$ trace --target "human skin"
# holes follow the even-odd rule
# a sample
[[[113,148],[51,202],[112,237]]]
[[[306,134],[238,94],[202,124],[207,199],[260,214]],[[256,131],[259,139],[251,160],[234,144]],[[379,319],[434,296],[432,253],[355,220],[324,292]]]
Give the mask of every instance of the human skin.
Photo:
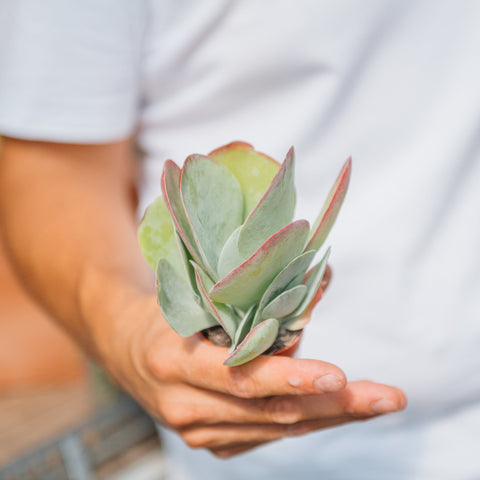
[[[206,448],[219,457],[229,457],[276,439],[372,418],[378,415],[403,409],[407,399],[401,389],[368,381],[347,382],[344,374],[337,366],[321,361],[275,356],[262,356],[240,367],[224,367],[225,349],[208,345],[197,336],[182,338],[172,330],[163,318],[156,303],[152,273],[141,255],[136,239],[135,188],[137,171],[130,140],[101,145],[72,145],[5,138],[0,158],[0,213],[4,221],[4,235],[13,263],[31,293],[90,355],[97,359],[117,383],[134,397],[158,422],[176,431],[191,448]]]
[[[0,397],[2,391],[45,386],[70,384],[84,378],[86,373],[85,363],[79,350],[58,326],[48,318],[47,314],[27,295],[13,272],[7,259],[2,239],[0,234]]]

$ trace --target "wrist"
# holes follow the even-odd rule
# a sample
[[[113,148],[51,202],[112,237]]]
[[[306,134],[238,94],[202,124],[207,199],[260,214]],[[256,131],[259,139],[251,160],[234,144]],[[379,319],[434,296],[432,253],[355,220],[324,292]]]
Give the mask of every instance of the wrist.
[[[141,283],[127,278],[125,274],[94,267],[87,267],[83,270],[77,289],[78,296],[77,300],[83,332],[86,339],[85,346],[89,353],[107,369],[111,371],[118,360],[118,355],[123,356],[128,353],[128,344],[131,337],[151,315],[160,313],[156,304],[154,293],[154,281],[152,277]]]

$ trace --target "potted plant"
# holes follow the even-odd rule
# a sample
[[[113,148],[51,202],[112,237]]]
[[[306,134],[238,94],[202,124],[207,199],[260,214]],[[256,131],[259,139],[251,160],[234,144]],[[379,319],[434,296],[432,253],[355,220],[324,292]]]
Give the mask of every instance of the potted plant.
[[[169,159],[165,163],[161,182],[162,194],[147,209],[138,229],[139,244],[146,259],[155,271],[159,305],[167,322],[183,337],[200,333],[214,344],[230,347],[230,354],[224,363],[230,366],[241,365],[264,353],[273,353],[292,348],[310,317],[311,312],[321,295],[321,285],[330,252],[329,247],[318,263],[309,268],[317,253],[322,246],[338,214],[347,190],[351,169],[351,159],[347,160],[333,186],[321,211],[312,228],[306,220],[293,221],[295,202],[294,173],[294,149],[290,149],[282,165],[243,142],[234,142],[213,151],[208,155],[189,155],[182,169]]]

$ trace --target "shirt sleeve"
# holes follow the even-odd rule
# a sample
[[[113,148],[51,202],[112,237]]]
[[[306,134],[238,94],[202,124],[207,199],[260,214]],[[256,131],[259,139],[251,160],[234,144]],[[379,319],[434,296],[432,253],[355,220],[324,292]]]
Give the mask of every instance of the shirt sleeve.
[[[0,0],[0,134],[26,139],[76,143],[102,143],[123,138],[131,134],[135,128],[138,114],[141,49],[144,19],[143,2],[139,0]]]

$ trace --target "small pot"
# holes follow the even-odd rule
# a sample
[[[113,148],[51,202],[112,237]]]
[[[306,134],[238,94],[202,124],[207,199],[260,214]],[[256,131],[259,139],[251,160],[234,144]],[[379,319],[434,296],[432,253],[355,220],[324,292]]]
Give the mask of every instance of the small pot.
[[[285,330],[279,334],[274,344],[265,351],[262,355],[279,355],[292,357],[298,349],[303,330],[293,331]],[[221,326],[216,326],[202,331],[198,333],[199,337],[210,346],[231,347],[231,340]]]
[[[263,354],[279,355],[293,357],[299,347],[302,334],[303,330],[299,330],[301,331],[295,332],[299,334],[297,334],[290,343],[284,346],[279,349],[269,353],[269,351],[272,347]]]

